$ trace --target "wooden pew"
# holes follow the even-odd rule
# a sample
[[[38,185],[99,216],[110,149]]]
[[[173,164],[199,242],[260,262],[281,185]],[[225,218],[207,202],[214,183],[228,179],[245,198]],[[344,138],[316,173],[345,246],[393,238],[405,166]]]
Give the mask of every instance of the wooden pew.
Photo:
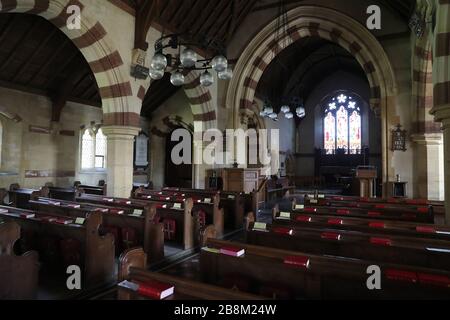
[[[433,225],[433,226],[415,223],[393,221],[391,220],[371,220],[363,218],[351,218],[343,217],[338,219],[334,216],[317,215],[304,213],[292,212],[280,212],[274,211],[274,217],[273,224],[277,226],[285,226],[304,227],[320,229],[325,229],[330,227],[341,230],[359,231],[365,233],[372,233],[425,238],[445,240],[450,241],[450,227],[439,225]]]
[[[352,196],[325,195],[323,194],[306,194],[304,195],[293,195],[293,197],[305,197],[305,200],[318,200],[318,203],[315,205],[325,205],[329,203],[333,205],[339,205],[339,203],[355,203],[361,205],[384,205],[386,206],[391,205],[420,206],[432,206],[435,213],[441,214],[445,214],[445,206],[443,201],[435,201],[424,199],[415,199],[393,198],[367,198]],[[306,201],[305,204],[309,204]]]
[[[233,300],[237,301],[244,300],[260,300],[264,297],[244,293],[232,290],[226,289],[172,276],[147,271],[146,260],[145,254],[141,248],[136,248],[126,252],[120,257],[119,272],[119,282],[126,280],[138,283],[147,283],[155,281],[162,283],[169,284],[175,287],[173,295],[166,300]],[[119,287],[118,290],[118,300],[140,300],[149,299],[140,296],[135,292]]]
[[[161,219],[171,219],[176,221],[177,230],[181,229],[181,232],[176,232],[174,242],[181,244],[184,250],[188,250],[195,247],[195,240],[200,241],[201,234],[194,234],[195,228],[192,213],[193,203],[192,199],[186,199],[182,202],[175,203],[167,201],[163,202],[146,201],[131,199],[114,198],[92,195],[82,194],[77,198],[77,202],[103,205],[109,207],[116,207],[118,206],[125,209],[134,210],[139,209],[143,210],[148,206],[152,204],[156,204],[156,215]],[[178,203],[179,208],[175,207]]]
[[[38,284],[39,268],[39,257],[37,252],[33,251],[27,252],[21,256],[14,255],[14,245],[20,238],[21,233],[19,224],[11,223],[0,223],[0,300],[30,300],[36,298]]]
[[[360,218],[377,219],[416,222],[434,224],[434,215],[432,207],[421,207],[414,210],[406,208],[398,208],[394,209],[385,207],[380,207],[372,209],[367,209],[351,207],[312,206],[308,206],[299,209],[297,204],[293,201],[292,210],[296,212],[321,215],[331,215],[353,217]],[[277,204],[274,208],[275,212],[279,210],[279,207]]]
[[[97,195],[101,195],[106,196],[107,194],[107,185],[103,182],[100,181],[98,186],[86,185],[81,184],[81,182],[77,181],[74,183],[74,187],[78,189],[78,190],[87,194]]]
[[[381,270],[381,280],[382,290],[368,290],[367,281],[370,275],[367,273],[368,267],[375,264],[370,261],[308,254],[297,251],[290,251],[210,239],[207,243],[208,247],[218,249],[232,246],[245,249],[245,257],[237,258],[206,250],[202,250],[200,256],[200,266],[202,278],[207,283],[228,288],[234,287],[246,292],[284,299],[306,298],[312,299],[448,299],[450,287],[450,271],[446,271],[383,263],[377,263]],[[293,260],[305,263],[292,264]]]
[[[194,216],[199,223],[195,223],[196,230],[201,229],[199,218],[202,212],[206,215],[204,223],[207,225],[211,224],[215,226],[218,236],[221,237],[224,235],[224,209],[220,207],[221,198],[218,193],[208,193],[204,194],[192,193],[184,193],[173,191],[153,191],[140,189],[135,192],[135,199],[146,201],[157,201],[177,203],[185,201],[186,198],[191,198],[193,201],[193,207],[192,212]]]
[[[262,231],[254,228],[254,224],[250,224],[249,228],[246,233],[246,243],[256,245],[317,254],[327,254],[337,256],[386,262],[399,264],[420,266],[437,269],[447,269],[450,265],[450,245],[449,241],[395,236],[380,234],[367,234],[359,232],[335,229],[331,228],[321,229],[298,227],[277,227],[269,224]]]
[[[49,192],[48,197],[54,199],[69,201],[75,201],[78,192],[79,192],[77,188],[68,188],[52,187],[48,187]]]
[[[14,222],[20,225],[22,232],[22,236],[32,248],[38,247],[37,243],[38,239],[42,239],[46,237],[53,237],[56,239],[68,240],[73,241],[78,249],[71,252],[70,260],[75,263],[79,264],[83,272],[83,288],[92,288],[97,286],[111,283],[114,279],[115,260],[114,239],[110,233],[103,236],[99,234],[99,230],[102,224],[102,214],[98,212],[94,212],[89,214],[83,224],[62,224],[52,220],[63,218],[61,216],[10,207],[5,207],[1,206],[0,210],[8,212],[0,212],[0,217],[7,222]],[[39,251],[41,258],[46,252]],[[28,218],[24,215],[35,215]],[[63,252],[65,255],[69,252]]]
[[[111,207],[66,201],[44,198],[39,198],[34,201],[30,201],[33,208],[36,211],[73,217],[87,217],[90,213],[99,212],[103,215],[103,230],[114,230],[116,245],[116,254],[118,255],[125,250],[131,248],[128,246],[142,246],[145,252],[149,258],[149,262],[156,262],[164,259],[164,228],[163,224],[156,222],[155,219],[157,210],[155,204],[150,204],[141,209],[134,209],[119,207]],[[126,243],[129,239],[125,239],[123,235],[125,231],[130,230],[137,235],[131,244]]]
[[[188,196],[199,196],[197,195],[213,197],[217,192],[220,196],[220,201],[219,208],[224,208],[224,222],[225,228],[232,230],[235,229],[237,230],[242,229],[245,213],[245,201],[244,194],[239,192],[232,192],[220,191],[197,189],[175,188],[164,188],[163,191],[166,192],[172,192],[180,194],[184,194]]]
[[[15,184],[11,186],[9,192],[9,201],[12,206],[24,209],[30,209],[29,200],[39,197],[48,197],[48,193],[49,191],[47,187],[44,187],[39,190],[21,188]]]

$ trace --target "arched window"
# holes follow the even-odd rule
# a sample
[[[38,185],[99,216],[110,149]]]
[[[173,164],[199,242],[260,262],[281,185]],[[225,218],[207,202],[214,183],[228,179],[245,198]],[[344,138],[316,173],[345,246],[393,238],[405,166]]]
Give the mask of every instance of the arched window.
[[[352,96],[344,93],[340,93],[326,100],[324,115],[323,119],[324,127],[324,148],[327,154],[335,154],[337,150],[341,150],[346,154],[358,154],[361,152],[362,144],[362,125],[361,108],[358,99],[356,99]]]
[[[105,169],[106,167],[106,152],[107,150],[106,137],[103,133],[102,129],[100,128],[97,132],[95,142],[95,168],[98,169]]]
[[[92,169],[94,166],[94,133],[90,130],[85,128],[83,136],[82,134],[81,149],[81,168],[84,169]]]
[[[84,170],[102,169],[106,169],[107,142],[107,139],[100,127],[96,132],[90,129],[85,129],[82,131],[81,144],[81,169]]]

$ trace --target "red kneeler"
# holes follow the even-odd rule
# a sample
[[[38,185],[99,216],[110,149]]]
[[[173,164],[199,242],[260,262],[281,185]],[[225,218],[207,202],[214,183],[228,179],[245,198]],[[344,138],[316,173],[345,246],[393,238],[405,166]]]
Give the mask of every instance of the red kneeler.
[[[174,240],[176,235],[176,221],[172,219],[165,219],[163,220],[164,230],[164,234],[165,240],[171,241],[169,240]]]

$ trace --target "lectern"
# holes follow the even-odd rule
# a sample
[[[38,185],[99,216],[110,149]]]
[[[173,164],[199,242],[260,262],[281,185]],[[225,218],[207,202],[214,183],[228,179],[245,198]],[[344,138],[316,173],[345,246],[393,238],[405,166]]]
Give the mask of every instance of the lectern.
[[[377,171],[376,167],[370,166],[359,166],[356,170],[356,177],[359,181],[360,185],[360,197],[365,198],[376,198],[375,190],[375,186],[377,177]]]

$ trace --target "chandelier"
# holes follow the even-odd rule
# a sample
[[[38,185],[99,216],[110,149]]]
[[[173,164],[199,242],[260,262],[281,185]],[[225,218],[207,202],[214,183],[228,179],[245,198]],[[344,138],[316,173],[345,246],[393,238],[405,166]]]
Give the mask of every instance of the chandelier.
[[[155,42],[155,54],[152,59],[149,71],[150,77],[154,80],[162,79],[166,71],[172,71],[170,79],[171,83],[175,86],[181,86],[185,84],[185,76],[189,71],[196,70],[202,71],[200,78],[200,84],[205,87],[211,86],[214,82],[213,72],[217,72],[217,77],[221,80],[229,80],[233,77],[233,72],[230,66],[227,58],[224,53],[225,50],[213,42],[206,45],[197,44],[193,42],[184,42],[181,38],[181,34],[173,34],[164,36],[164,35]],[[208,47],[208,51],[217,52],[217,55],[210,58],[201,58],[197,55],[196,51],[191,48],[204,48]]]
[[[296,115],[299,119],[303,119],[306,115],[305,109],[299,97],[287,97],[277,98],[278,94],[276,86],[272,86],[273,91],[271,94],[273,100],[280,100],[276,103],[279,107],[280,113],[275,112],[274,105],[267,96],[265,100],[263,108],[259,115],[264,118],[268,118],[275,121],[279,121],[279,115],[283,115],[287,119],[293,119]],[[277,24],[276,22],[274,33],[274,43],[278,44],[273,52],[272,61],[274,62],[278,62],[280,51],[281,53],[281,48],[286,48],[292,43],[289,36],[288,27],[289,24],[287,11],[285,5],[285,0],[279,0]],[[284,71],[280,71],[280,74],[275,78],[279,79],[283,79],[284,75]]]
[[[294,118],[296,115],[300,119],[306,118],[306,111],[300,98],[292,98],[291,102],[287,102],[287,98],[284,98],[285,102],[280,109],[280,114],[276,113],[273,107],[267,98],[264,103],[263,109],[260,113],[261,117],[270,119],[274,121],[279,121],[279,115],[284,115],[285,118],[289,120]],[[295,112],[295,116],[294,114],[293,110]]]

